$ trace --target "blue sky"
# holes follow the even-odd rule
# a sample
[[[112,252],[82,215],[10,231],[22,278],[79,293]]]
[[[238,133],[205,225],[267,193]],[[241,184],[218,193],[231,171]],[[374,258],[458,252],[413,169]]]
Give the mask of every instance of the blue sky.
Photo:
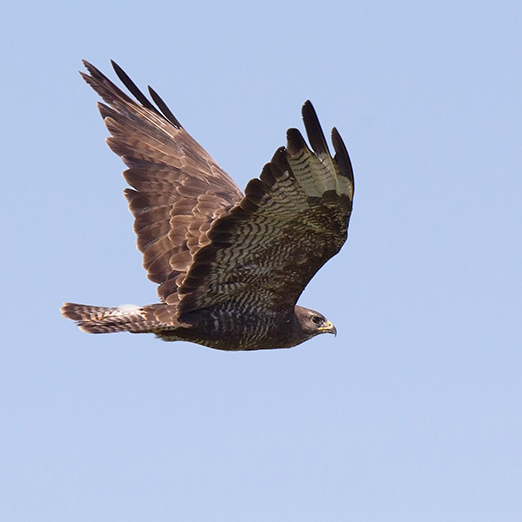
[[[293,521],[405,521],[520,520],[522,516],[522,283],[522,161],[521,157],[522,7],[518,2],[309,1],[295,2],[117,2],[21,2],[4,6],[1,24],[3,181],[6,189],[1,208],[4,244],[1,266],[3,348],[0,369],[0,519],[11,521]],[[356,195],[348,242],[311,282],[299,302],[322,312],[338,327],[338,337],[322,336],[294,349],[251,353],[225,353],[186,343],[163,343],[150,336],[88,336],[57,312],[64,300],[106,305],[155,302],[155,286],[145,278],[123,193],[122,164],[103,142],[107,134],[95,106],[97,97],[76,73],[84,57],[113,77],[108,59],[115,59],[142,88],[151,83],[183,124],[243,188],[284,141],[286,128],[301,125],[300,106],[311,98],[324,128],[338,127],[350,151],[356,175]]]

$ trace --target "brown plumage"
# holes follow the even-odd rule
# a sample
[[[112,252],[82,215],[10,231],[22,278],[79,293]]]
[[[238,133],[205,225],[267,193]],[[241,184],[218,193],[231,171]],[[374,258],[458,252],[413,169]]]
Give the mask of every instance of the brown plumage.
[[[111,135],[107,140],[111,149],[120,156],[127,167],[124,176],[131,187],[124,191],[135,220],[134,227],[149,279],[159,284],[158,291],[161,303],[145,306],[111,308],[65,303],[62,309],[63,316],[76,321],[82,330],[92,333],[127,331],[134,333],[153,333],[167,341],[184,340],[223,350],[248,350],[293,347],[320,333],[336,333],[334,326],[319,313],[296,305],[297,299],[318,269],[341,248],[346,239],[353,198],[354,180],[348,153],[336,129],[331,130],[335,156],[331,156],[314,109],[308,100],[303,107],[303,119],[312,150],[308,147],[298,129],[288,129],[286,146],[278,149],[259,177],[248,182],[244,195],[232,180],[184,129],[156,92],[148,88],[155,107],[116,63],[112,63],[119,78],[139,103],[128,96],[88,62],[84,62],[89,74],[81,74],[106,103],[97,105]]]

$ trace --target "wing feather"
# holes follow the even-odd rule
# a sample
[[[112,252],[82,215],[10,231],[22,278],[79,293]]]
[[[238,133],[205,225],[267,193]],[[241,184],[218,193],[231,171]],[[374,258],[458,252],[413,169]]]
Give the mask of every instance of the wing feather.
[[[290,128],[287,134],[288,146],[278,149],[259,177],[250,181],[245,190],[245,197],[225,216],[215,221],[206,235],[212,242],[195,254],[193,264],[179,289],[181,297],[179,308],[180,314],[219,304],[260,313],[281,313],[292,311],[305,286],[321,266],[331,257],[337,253],[346,240],[354,190],[353,174],[349,157],[341,138],[336,130],[331,133],[335,156],[331,156],[314,109],[309,101],[303,105],[303,119],[312,150],[308,146],[298,130]]]
[[[199,249],[210,242],[206,235],[213,220],[226,214],[244,196],[233,181],[186,131],[156,92],[149,87],[149,92],[156,106],[146,97],[123,70],[116,63],[112,63],[118,77],[139,103],[135,101],[116,86],[95,67],[84,61],[88,74],[81,73],[86,82],[100,95],[105,103],[97,104],[111,136],[106,140],[111,149],[120,156],[128,168],[123,175],[132,188],[124,190],[130,209],[135,218],[134,228],[138,238],[137,244],[144,257],[144,263],[149,279],[159,284],[158,293],[161,298],[171,304],[177,302],[177,290],[192,263],[194,256]]]

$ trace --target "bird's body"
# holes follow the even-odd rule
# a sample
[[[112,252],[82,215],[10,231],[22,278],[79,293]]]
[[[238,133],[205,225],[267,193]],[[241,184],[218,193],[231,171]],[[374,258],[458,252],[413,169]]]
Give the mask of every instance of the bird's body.
[[[153,333],[162,339],[168,341],[187,341],[222,350],[253,350],[279,348],[290,348],[316,335],[316,326],[322,327],[325,333],[336,333],[335,327],[319,313],[299,306],[285,319],[273,314],[263,315],[242,313],[239,317],[236,312],[212,307],[184,314],[182,321],[179,320],[175,305],[155,304],[142,307],[122,307],[112,308],[69,303],[65,303],[62,312],[66,317],[77,321],[82,330],[91,333],[108,333],[120,331],[128,331],[134,333]],[[310,317],[310,329],[304,331],[298,318]],[[274,339],[277,339],[277,346],[274,346]]]
[[[108,143],[129,168],[123,174],[132,188],[125,191],[135,222],[135,228],[149,278],[159,284],[160,303],[146,306],[111,308],[65,303],[62,314],[76,321],[83,330],[92,333],[123,331],[154,334],[167,341],[184,340],[223,350],[248,350],[292,347],[320,333],[336,333],[333,325],[317,312],[298,306],[296,302],[307,283],[324,263],[339,251],[346,239],[354,186],[349,157],[337,131],[331,131],[336,155],[331,157],[312,105],[307,101],[303,107],[303,117],[313,151],[308,148],[298,130],[289,129],[287,147],[281,147],[263,170],[260,178],[251,180],[243,194],[232,180],[186,132],[158,95],[149,89],[157,109],[138,89],[124,72],[114,64],[117,74],[140,104],[131,99],[94,67],[85,61],[89,74],[82,75],[108,105],[99,104],[100,111],[111,134]]]

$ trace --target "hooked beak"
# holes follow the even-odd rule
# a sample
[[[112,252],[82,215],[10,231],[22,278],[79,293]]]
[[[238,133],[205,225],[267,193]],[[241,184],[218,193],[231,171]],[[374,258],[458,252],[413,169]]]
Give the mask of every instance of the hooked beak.
[[[329,333],[334,334],[335,337],[337,333],[337,331],[334,325],[329,321],[328,321],[326,325],[326,326],[321,327],[317,330],[321,333]]]

